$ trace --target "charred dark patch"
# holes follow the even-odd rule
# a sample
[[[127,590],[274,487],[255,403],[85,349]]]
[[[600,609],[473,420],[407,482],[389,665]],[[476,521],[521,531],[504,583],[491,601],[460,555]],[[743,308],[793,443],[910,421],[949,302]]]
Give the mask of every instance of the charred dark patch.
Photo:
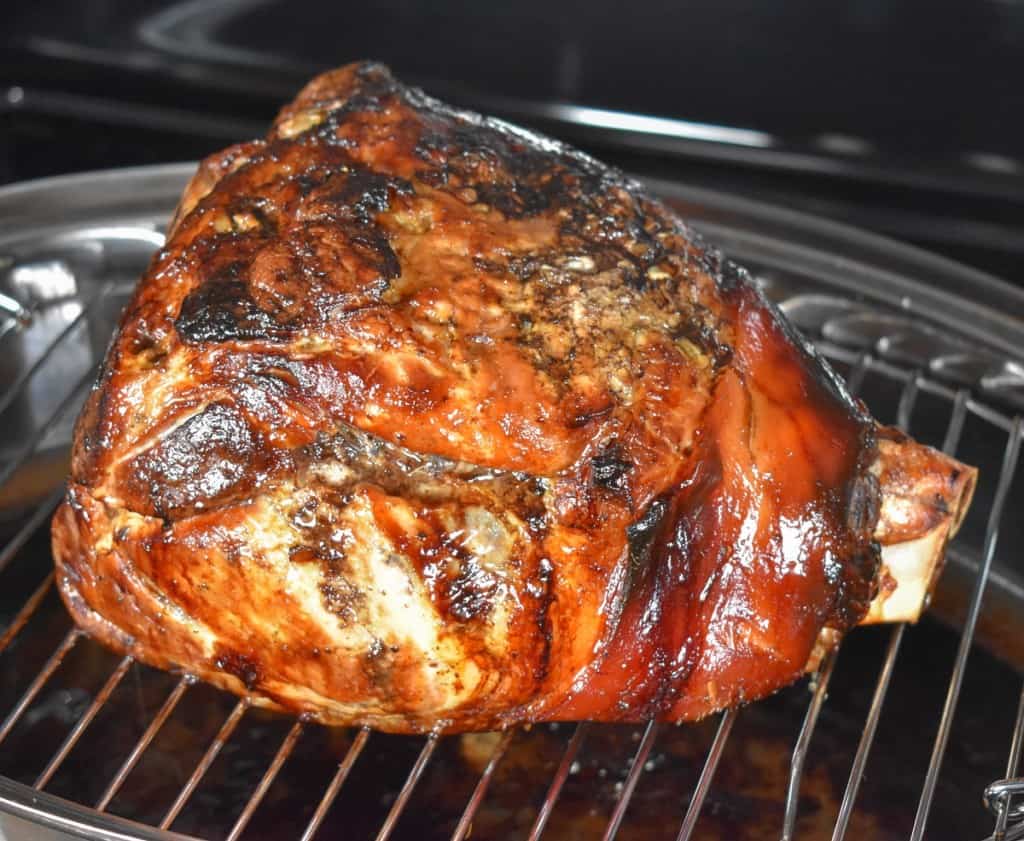
[[[508,270],[518,279],[525,282],[535,275],[539,269],[542,261],[538,255],[530,254],[512,257],[508,262]]]
[[[180,339],[187,344],[198,344],[239,340],[285,341],[293,335],[295,327],[280,322],[271,314],[259,308],[250,294],[246,283],[236,277],[241,267],[235,267],[230,273],[205,282],[185,298],[178,316],[174,323]]]
[[[216,669],[236,677],[250,690],[256,687],[262,680],[262,670],[258,661],[254,656],[233,651],[226,651],[221,653],[214,659],[213,664]]]
[[[870,472],[870,467],[878,453],[874,429],[868,427],[862,432],[859,454],[852,476],[844,489],[833,489],[830,509],[845,513],[846,535],[837,548],[824,553],[823,564],[826,579],[832,587],[832,602],[824,613],[826,626],[844,631],[857,624],[863,617],[876,595],[879,583],[877,574],[881,564],[881,547],[872,537],[880,514],[881,502],[881,487],[879,482]],[[896,433],[900,439],[906,439],[904,434],[887,427],[882,434]]]
[[[292,181],[298,188],[300,195],[305,196],[321,185],[323,182],[323,174],[315,169],[300,173],[292,177]]]
[[[383,280],[391,280],[401,275],[401,267],[398,258],[392,248],[388,237],[381,231],[375,228],[367,227],[351,229],[347,232],[348,236],[348,243],[354,253],[358,255],[363,263],[372,267]]]
[[[642,267],[631,261],[624,263],[620,270],[620,274],[622,281],[626,286],[635,291],[640,292],[646,291],[649,282],[647,276]]]
[[[827,627],[845,631],[859,622],[868,610],[877,593],[878,585],[877,571],[880,563],[880,546],[873,541],[863,545],[851,547],[848,557],[840,557],[832,552],[826,553],[823,560],[826,579],[834,588],[831,609],[825,623]]]
[[[304,131],[295,138],[295,142],[303,143],[312,141],[320,145],[347,144],[346,139],[337,137],[335,130],[349,115],[360,113],[380,113],[391,103],[404,97],[408,91],[391,74],[386,66],[371,62],[363,62],[355,70],[357,85],[346,95],[344,103],[333,106],[322,122]],[[323,104],[323,99],[303,102],[305,108],[314,109]]]
[[[107,387],[111,374],[111,369],[105,366],[103,370],[97,375],[80,413],[75,430],[75,446],[72,452],[72,476],[79,481],[87,481],[95,468],[98,458],[110,445],[110,413],[111,391]],[[108,349],[108,360],[111,353]]]
[[[586,193],[597,191],[607,173],[600,165],[580,155],[569,154],[557,148],[540,148],[512,134],[502,126],[485,119],[472,120],[456,117],[442,125],[435,122],[421,133],[414,151],[415,155],[432,166],[417,172],[417,178],[431,186],[446,189],[460,197],[468,188],[473,200],[495,208],[508,218],[528,218],[580,201]]]
[[[652,501],[639,519],[627,528],[627,538],[631,565],[635,568],[647,566],[650,560],[650,553],[655,535],[659,532],[668,509],[669,501],[667,497],[659,497]]]
[[[461,621],[470,621],[491,611],[497,588],[497,582],[495,577],[471,558],[461,563],[459,572],[450,582],[446,590],[448,614]]]
[[[682,319],[677,327],[668,333],[673,340],[684,339],[695,346],[710,359],[714,368],[719,369],[729,364],[733,356],[733,348],[720,340],[721,326],[707,309],[698,304],[688,318]]]
[[[661,230],[660,226],[655,226],[652,230],[648,230],[648,221],[643,217],[638,215],[633,217],[628,228],[632,243],[630,250],[632,255],[647,267],[653,266],[665,259],[667,255],[666,250],[659,240],[656,235]]]
[[[596,486],[621,494],[628,494],[629,490],[628,476],[630,472],[635,466],[626,456],[619,442],[611,441],[591,461],[591,482]]]
[[[515,182],[507,185],[479,183],[472,185],[480,202],[496,209],[508,218],[521,218],[538,215],[548,210],[554,202],[554,193]]]
[[[635,214],[624,227],[623,241],[620,247],[624,260],[622,271],[623,283],[637,291],[645,291],[651,283],[648,271],[665,259],[667,252],[655,235],[646,228],[643,218]]]
[[[868,539],[874,531],[880,514],[880,490],[877,478],[871,473],[864,471],[853,480],[849,486],[845,508],[847,515],[847,525],[853,534]]]
[[[378,524],[386,532],[398,551],[409,558],[427,582],[429,588],[436,593],[438,589],[446,590],[452,580],[450,566],[453,560],[458,567],[476,562],[474,556],[460,541],[460,535],[449,532],[441,521],[438,510],[423,508],[416,512],[417,531],[408,532],[400,524],[377,517]]]
[[[315,286],[325,279],[333,279],[334,284],[347,289],[352,285],[352,257],[356,257],[356,284],[364,305],[376,300],[387,287],[387,282],[399,276],[402,268],[388,236],[375,220],[378,215],[391,209],[394,197],[412,195],[412,185],[404,178],[376,173],[351,163],[345,163],[341,172],[334,174],[305,196],[296,216],[307,224],[299,240],[297,251],[308,282]]]
[[[506,266],[495,260],[488,259],[480,255],[473,256],[473,264],[476,269],[482,272],[494,275],[501,275],[505,270]]]
[[[324,197],[328,201],[339,204],[346,211],[361,222],[367,224],[371,222],[374,215],[385,212],[390,209],[393,196],[398,195],[408,196],[413,194],[412,184],[404,178],[374,172],[363,169],[350,173],[341,186]]]
[[[732,261],[726,258],[717,249],[708,247],[704,250],[701,258],[702,268],[715,282],[719,290],[726,294],[745,288],[749,285],[747,272]]]
[[[459,622],[468,622],[490,612],[497,587],[496,577],[480,565],[475,555],[462,544],[462,531],[451,532],[446,527],[438,510],[431,508],[421,508],[415,512],[415,530],[408,530],[406,522],[395,521],[383,507],[375,507],[375,517],[378,527],[386,534],[398,553],[407,558],[418,572],[439,612]]]
[[[177,515],[203,507],[207,508],[241,497],[259,478],[260,468],[264,466],[260,444],[245,420],[233,406],[218,403],[189,418],[162,438],[160,443],[128,462],[126,469],[129,486],[149,502],[148,508],[159,516]]]
[[[393,87],[386,85],[382,85],[377,88],[365,87],[360,92],[349,97],[342,109],[337,110],[351,113],[376,113],[384,110],[393,92]]]
[[[373,110],[379,103],[383,99],[400,93],[403,87],[392,75],[388,67],[378,62],[361,62],[354,73],[360,82],[358,92],[349,98],[349,102],[364,100],[365,106]]]

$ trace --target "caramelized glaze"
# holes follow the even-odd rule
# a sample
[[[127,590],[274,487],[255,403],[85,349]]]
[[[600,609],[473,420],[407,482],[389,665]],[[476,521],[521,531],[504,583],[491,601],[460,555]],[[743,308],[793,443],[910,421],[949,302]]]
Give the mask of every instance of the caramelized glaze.
[[[871,541],[879,509],[873,422],[735,266],[698,241],[679,219],[625,176],[560,144],[478,115],[455,111],[396,81],[379,65],[359,63],[318,77],[279,116],[266,139],[234,147],[204,163],[184,196],[167,241],[137,289],[78,425],[68,497],[53,522],[61,591],[75,618],[103,641],[154,665],[185,669],[221,686],[325,721],[403,731],[483,729],[539,720],[689,720],[772,691],[801,675],[823,627],[843,631],[862,618],[873,595],[879,548]]]

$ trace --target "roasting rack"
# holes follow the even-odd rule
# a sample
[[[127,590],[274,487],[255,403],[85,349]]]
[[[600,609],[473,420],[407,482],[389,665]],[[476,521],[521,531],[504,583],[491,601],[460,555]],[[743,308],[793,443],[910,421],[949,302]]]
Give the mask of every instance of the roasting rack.
[[[959,454],[968,425],[994,455],[977,494],[981,518],[950,550],[948,601],[960,631],[938,720],[921,720],[931,753],[916,786],[908,838],[938,837],[932,815],[968,667],[981,631],[1000,656],[1014,660],[1014,627],[1001,635],[990,611],[1006,605],[1011,624],[1024,602],[1024,576],[1000,552],[1001,531],[1014,544],[1021,526],[1006,514],[1014,508],[1024,400],[1024,295],[980,273],[865,234],[747,201],[664,182],[652,185],[728,255],[750,268],[766,291],[861,394],[872,383],[886,395],[884,411],[864,396],[881,418],[913,430],[922,423],[947,453]],[[0,659],[35,645],[55,586],[42,535],[62,492],[55,482],[41,488],[40,471],[59,479],[75,413],[87,390],[118,312],[150,256],[162,243],[161,229],[193,167],[174,165],[58,178],[0,191],[0,410],[10,436],[0,447],[0,495],[20,516],[0,552],[1,590],[14,599],[0,617]],[[17,674],[0,725],[0,837],[28,837],[28,827],[46,827],[58,837],[167,839],[186,837],[172,831],[245,721],[257,713],[245,699],[221,704],[226,710],[172,795],[149,820],[129,819],[115,812],[119,794],[140,770],[184,700],[205,690],[188,675],[173,677],[94,798],[50,790],[71,758],[77,757],[119,689],[154,682],[154,674],[125,657],[99,669],[96,688],[69,694],[58,744],[27,778],[4,776],[21,758],[2,753],[7,743],[43,703],[47,688],[71,659],[94,644],[67,621],[31,674]],[[830,833],[813,837],[849,838],[865,775],[910,628],[897,624],[888,633],[879,669],[867,677],[871,692]],[[825,658],[811,684],[792,746],[777,835],[786,841],[801,838],[805,771],[830,703],[829,688],[843,664],[845,645]],[[973,804],[982,801],[992,815],[991,841],[1024,840],[1024,782],[1020,767],[1024,736],[1023,692],[1005,736],[1005,759],[993,765],[987,789],[960,793]],[[359,729],[346,735],[328,773],[305,786],[309,795],[287,832],[304,841],[316,837],[369,754],[396,741]],[[657,771],[658,745],[677,729],[651,722],[636,732],[631,754],[623,757],[609,812],[590,826],[596,838],[627,837],[638,793]],[[732,732],[756,706],[719,715],[691,788],[676,792],[679,815],[658,836],[682,841],[698,836]],[[297,747],[316,724],[278,717],[284,733],[244,796],[231,801],[234,812],[224,836],[231,841],[258,831],[261,806],[289,772]],[[581,751],[602,726],[583,723],[557,730],[566,737],[529,819],[518,821],[531,841],[549,830],[563,792],[579,768]],[[442,834],[458,841],[469,838],[521,733],[510,731],[490,739],[458,813],[447,815]],[[400,836],[421,781],[449,739],[402,739],[410,764],[387,793],[376,839]]]

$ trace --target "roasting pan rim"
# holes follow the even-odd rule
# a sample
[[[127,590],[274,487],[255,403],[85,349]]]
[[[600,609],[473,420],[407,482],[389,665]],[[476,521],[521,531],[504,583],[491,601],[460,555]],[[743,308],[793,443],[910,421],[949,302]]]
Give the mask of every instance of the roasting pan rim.
[[[38,791],[29,786],[0,775],[0,811],[64,834],[69,838],[81,838],[96,841],[201,841],[194,837],[154,827],[105,812],[99,812],[84,804],[77,803],[43,791]]]

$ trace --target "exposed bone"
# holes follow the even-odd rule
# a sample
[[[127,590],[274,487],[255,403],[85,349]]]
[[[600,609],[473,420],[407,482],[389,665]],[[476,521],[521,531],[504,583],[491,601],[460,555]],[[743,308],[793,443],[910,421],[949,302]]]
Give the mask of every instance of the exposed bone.
[[[879,482],[881,500],[880,511],[874,537],[882,547],[878,592],[861,624],[916,622],[925,608],[944,564],[946,547],[961,525],[968,509],[976,486],[977,470],[937,451],[914,441],[891,428],[879,428],[878,458],[870,470]],[[822,632],[808,661],[808,672],[816,669],[825,653],[837,643],[839,635],[827,627]]]
[[[977,470],[941,453],[913,441],[892,430],[882,430],[878,458],[872,470],[879,482],[881,493],[881,509],[874,536],[883,548],[879,592],[862,624],[885,622],[917,622],[944,564],[946,545],[959,529],[969,507],[976,484]]]

